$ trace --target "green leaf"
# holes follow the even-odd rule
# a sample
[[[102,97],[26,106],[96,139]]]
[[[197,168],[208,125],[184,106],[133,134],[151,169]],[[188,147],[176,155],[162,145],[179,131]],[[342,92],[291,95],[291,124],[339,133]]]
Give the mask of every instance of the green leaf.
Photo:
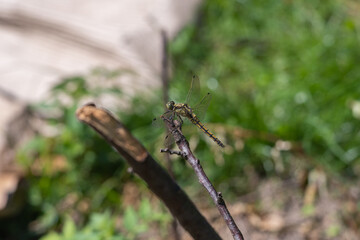
[[[61,240],[63,239],[59,234],[54,232],[51,232],[46,235],[40,238],[40,240]]]
[[[144,224],[140,222],[140,219],[137,214],[135,210],[131,207],[127,207],[124,214],[124,226],[128,231],[131,236],[135,235],[142,232],[146,231],[148,227]]]
[[[64,238],[69,240],[73,239],[76,232],[76,227],[75,223],[70,217],[66,217],[66,218],[63,229],[63,236]]]

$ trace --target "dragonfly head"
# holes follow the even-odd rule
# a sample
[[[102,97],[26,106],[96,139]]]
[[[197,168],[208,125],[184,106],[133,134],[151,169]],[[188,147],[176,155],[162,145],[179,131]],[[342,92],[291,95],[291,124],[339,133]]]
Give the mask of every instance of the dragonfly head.
[[[174,108],[175,102],[174,101],[170,101],[166,104],[166,108],[170,110],[173,110]]]

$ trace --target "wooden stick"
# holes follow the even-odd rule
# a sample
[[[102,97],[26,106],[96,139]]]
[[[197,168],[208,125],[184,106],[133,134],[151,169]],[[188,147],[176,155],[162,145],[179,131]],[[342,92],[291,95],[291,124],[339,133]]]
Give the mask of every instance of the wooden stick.
[[[194,170],[197,176],[199,181],[209,193],[214,202],[225,221],[232,235],[235,240],[244,240],[243,235],[237,226],[226,206],[225,202],[223,199],[221,192],[217,192],[206,175],[201,165],[199,160],[194,156],[191,150],[187,141],[183,135],[181,129],[181,125],[179,121],[167,119],[164,116],[163,119],[169,130],[173,136],[180,151],[179,155],[183,156],[191,166]]]
[[[150,190],[156,194],[164,203],[173,215],[190,235],[195,239],[206,240],[213,239],[217,240],[221,239],[212,227],[201,214],[186,194],[170,176],[152,157],[134,136],[126,129],[124,125],[105,109],[97,108],[92,102],[76,110],[77,118],[94,129],[122,155],[131,167],[134,173],[135,173],[146,182]]]

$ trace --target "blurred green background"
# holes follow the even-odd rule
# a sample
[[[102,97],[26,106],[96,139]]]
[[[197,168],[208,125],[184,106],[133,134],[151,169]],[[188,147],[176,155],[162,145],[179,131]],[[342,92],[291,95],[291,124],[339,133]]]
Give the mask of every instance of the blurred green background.
[[[203,3],[194,22],[186,27],[169,45],[169,51],[173,74],[170,84],[169,97],[178,102],[184,101],[190,84],[192,70],[199,76],[204,93],[211,92],[212,100],[205,119],[207,127],[228,146],[223,150],[193,126],[184,126],[184,132],[205,170],[217,189],[222,192],[227,201],[236,202],[238,197],[255,190],[248,173],[250,167],[261,180],[275,175],[285,179],[290,178],[301,165],[308,169],[321,168],[330,176],[336,176],[346,182],[359,180],[360,171],[359,159],[360,149],[360,54],[359,41],[360,19],[358,14],[359,4],[352,1],[260,1],[234,0],[228,1],[210,0]],[[102,69],[90,71],[88,76],[79,76],[66,79],[53,89],[52,99],[31,108],[35,111],[61,111],[60,117],[49,119],[48,123],[58,130],[59,134],[53,137],[37,136],[18,152],[18,161],[25,167],[30,184],[28,205],[30,210],[23,213],[24,225],[14,222],[6,231],[22,239],[35,239],[42,235],[44,240],[63,239],[134,239],[138,236],[168,239],[171,218],[164,206],[149,193],[144,183],[128,172],[126,162],[91,129],[77,121],[75,112],[83,98],[95,98],[105,93],[121,98],[126,94],[126,89],[105,89],[89,87],[85,80],[95,75],[103,75],[109,81],[122,72]],[[151,120],[162,113],[164,104],[161,97],[135,96],[126,110],[118,109],[117,116],[162,164],[164,156],[158,153],[163,144],[164,129],[153,129]],[[174,157],[173,170],[176,178],[194,200],[204,199],[202,189],[190,168],[180,159]],[[65,95],[72,99],[71,104],[61,102],[59,97]],[[31,229],[27,229],[27,218],[31,223]],[[159,235],[151,235],[155,227]],[[273,159],[276,153],[281,163]],[[125,199],[128,194],[134,199]],[[212,208],[211,200],[206,200]]]

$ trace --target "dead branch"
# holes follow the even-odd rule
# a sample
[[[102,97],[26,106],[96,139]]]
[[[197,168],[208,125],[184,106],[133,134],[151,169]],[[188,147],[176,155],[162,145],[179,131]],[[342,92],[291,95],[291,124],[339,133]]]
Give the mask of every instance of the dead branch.
[[[183,135],[181,129],[181,125],[179,121],[167,119],[163,117],[163,119],[169,129],[175,140],[177,145],[181,152],[179,155],[183,156],[188,162],[194,170],[197,176],[199,181],[205,188],[209,193],[214,202],[225,221],[232,235],[235,240],[245,240],[241,232],[237,226],[226,206],[225,202],[223,199],[221,192],[217,192],[212,184],[206,175],[201,165],[199,160],[195,157],[190,149],[187,141]]]
[[[124,157],[135,173],[146,182],[150,190],[156,194],[164,203],[173,215],[190,235],[195,239],[207,240],[210,239],[221,239],[212,227],[201,214],[186,194],[169,175],[152,157],[134,136],[126,129],[124,125],[112,116],[109,112],[101,108],[97,108],[92,102],[80,108],[75,112],[78,119],[91,127],[95,130]]]

